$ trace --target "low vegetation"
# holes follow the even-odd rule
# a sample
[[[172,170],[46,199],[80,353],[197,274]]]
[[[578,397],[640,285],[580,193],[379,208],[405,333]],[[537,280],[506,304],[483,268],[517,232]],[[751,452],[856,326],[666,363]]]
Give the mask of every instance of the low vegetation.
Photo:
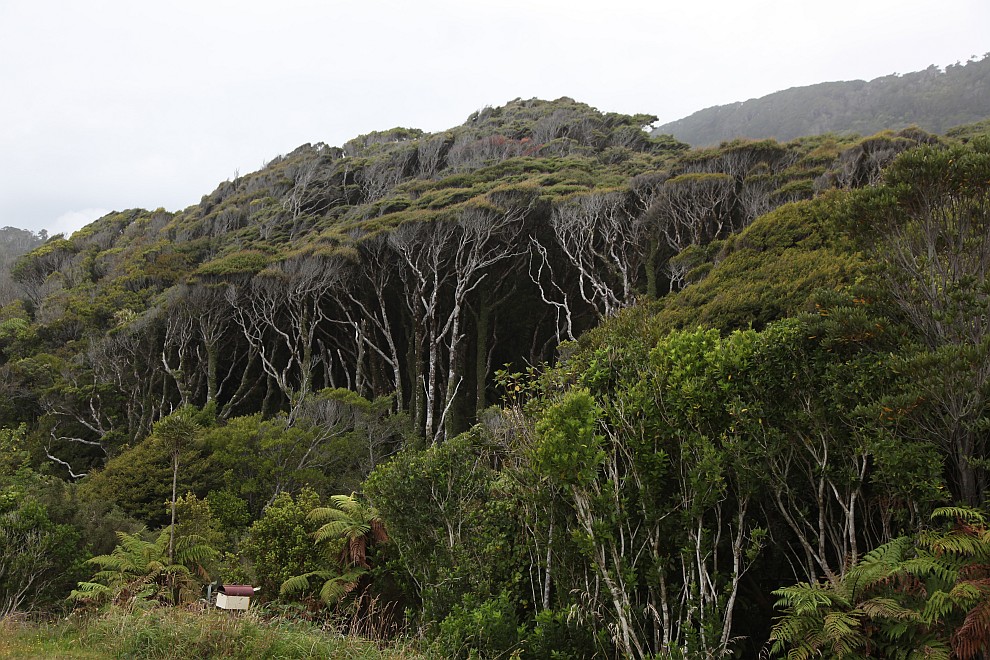
[[[428,658],[437,656],[395,643],[384,649],[374,642],[342,635],[334,629],[295,620],[264,619],[254,616],[239,616],[223,612],[200,612],[177,609],[165,609],[152,612],[130,612],[114,609],[99,617],[73,617],[53,623],[31,624],[9,620],[0,623],[0,658],[63,658],[67,660],[95,660],[105,658],[153,658],[157,659],[212,658],[345,658],[356,660],[381,660],[395,658]]]

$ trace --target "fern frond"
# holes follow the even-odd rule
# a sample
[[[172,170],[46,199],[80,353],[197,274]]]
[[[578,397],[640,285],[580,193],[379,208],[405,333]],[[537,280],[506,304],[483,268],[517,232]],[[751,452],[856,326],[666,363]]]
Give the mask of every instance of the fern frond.
[[[110,555],[101,555],[90,558],[86,563],[92,564],[97,566],[104,570],[126,571],[132,568],[133,564],[127,558],[117,554]]]
[[[338,538],[346,534],[351,526],[351,522],[346,520],[332,520],[322,525],[314,534],[314,538],[318,541],[322,541],[331,538]]]
[[[981,657],[990,651],[990,596],[986,598],[968,612],[962,624],[952,635],[951,639],[952,649],[958,657],[964,660]]]
[[[353,569],[332,578],[326,581],[321,589],[320,596],[323,601],[328,604],[332,604],[338,602],[356,587],[360,578],[366,571],[362,569]]]
[[[289,594],[307,591],[310,587],[309,579],[312,573],[308,573],[303,575],[295,576],[289,578],[282,583],[279,590],[279,594],[283,596]]]
[[[365,507],[357,500],[356,496],[353,492],[351,495],[335,495],[330,498],[334,506],[340,510],[352,516],[356,513],[364,513]]]
[[[771,650],[773,655],[782,654],[786,649],[788,658],[809,658],[815,656],[820,656],[820,648],[823,641],[820,635],[814,633],[815,630],[821,631],[822,621],[820,617],[806,617],[788,616],[783,618],[775,624],[770,634]]]
[[[129,553],[138,554],[142,554],[148,550],[149,546],[154,547],[154,543],[144,540],[140,536],[142,530],[133,534],[129,534],[125,532],[116,532],[119,541],[118,545],[124,550]]]
[[[802,629],[802,621],[795,617],[788,616],[780,619],[773,627],[770,634],[769,639],[773,641],[781,643],[795,639],[799,634]]]
[[[343,521],[348,519],[348,516],[342,511],[336,508],[326,507],[318,507],[311,510],[307,515],[307,519],[312,522],[321,523],[328,521]]]
[[[172,565],[162,566],[162,569],[157,573],[162,574],[174,574],[181,577],[191,577],[192,573],[192,569],[184,565],[178,564]]]
[[[912,537],[902,536],[894,539],[870,551],[864,555],[860,561],[861,564],[866,564],[879,562],[889,564],[893,564],[902,561],[913,547],[914,543]]]
[[[958,568],[955,563],[942,557],[923,554],[908,560],[900,564],[904,571],[912,575],[920,577],[933,577],[945,584],[951,584],[958,580]]]
[[[985,544],[978,536],[961,530],[955,530],[948,533],[926,532],[921,535],[921,543],[936,555],[950,554],[960,557],[970,557],[979,555],[984,550]]]
[[[953,520],[966,522],[972,524],[985,525],[986,521],[982,513],[969,507],[951,506],[936,508],[931,515],[931,520]]]
[[[196,564],[201,564],[215,558],[217,554],[216,550],[206,545],[198,544],[194,545],[185,545],[176,551],[175,558],[177,564],[187,565]]]
[[[859,608],[868,617],[873,620],[884,619],[890,619],[902,621],[916,621],[920,620],[919,614],[915,611],[909,608],[904,607],[895,600],[891,598],[877,597],[864,601],[859,604]]]
[[[867,561],[852,568],[847,574],[840,585],[840,589],[845,597],[851,602],[855,602],[874,589],[885,584],[893,576],[903,572],[902,566],[887,558]]]
[[[962,604],[978,602],[980,599],[988,597],[988,592],[986,588],[981,588],[978,583],[969,581],[960,581],[950,590],[949,595],[954,602]]]
[[[837,601],[841,604],[847,604],[845,599],[838,598],[825,587],[821,585],[804,583],[800,583],[772,591],[772,594],[779,597],[775,607],[791,609],[795,615],[804,615],[815,612],[821,608],[834,605]]]
[[[843,612],[839,611],[827,614],[823,620],[823,631],[826,638],[831,644],[833,651],[838,655],[847,654],[861,642],[863,637],[859,634],[860,626],[859,618],[862,615],[858,612]]]
[[[90,600],[94,600],[99,601],[108,598],[112,595],[112,590],[106,585],[94,582],[79,582],[76,589],[72,589],[67,599],[71,601]]]
[[[951,660],[951,653],[949,648],[939,640],[931,640],[926,642],[920,653],[917,657],[921,660]]]
[[[921,614],[923,621],[929,624],[933,624],[939,622],[952,612],[954,608],[954,603],[947,592],[940,590],[933,590],[929,595]]]

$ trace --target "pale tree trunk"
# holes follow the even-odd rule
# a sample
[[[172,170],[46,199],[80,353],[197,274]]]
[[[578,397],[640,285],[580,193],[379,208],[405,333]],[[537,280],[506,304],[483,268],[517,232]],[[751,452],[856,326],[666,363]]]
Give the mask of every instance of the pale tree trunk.
[[[481,416],[487,405],[486,393],[488,369],[488,346],[489,326],[492,314],[490,296],[484,290],[478,299],[476,321],[475,381],[475,418],[481,420]]]
[[[173,466],[170,526],[170,530],[168,554],[169,565],[174,567],[175,559],[175,536],[176,514],[177,488],[177,478],[179,466],[179,451],[174,451],[172,457],[172,468]],[[179,600],[179,590],[174,571],[170,575],[173,601],[173,605],[177,605]]]

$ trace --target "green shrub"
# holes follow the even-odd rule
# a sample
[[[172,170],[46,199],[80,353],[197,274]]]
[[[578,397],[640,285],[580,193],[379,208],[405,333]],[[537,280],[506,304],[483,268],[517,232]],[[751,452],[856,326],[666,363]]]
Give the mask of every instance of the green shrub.
[[[526,628],[519,625],[508,593],[503,592],[496,598],[478,602],[470,593],[440,624],[440,630],[437,642],[441,656],[448,658],[486,658],[509,657],[510,653],[517,648],[525,634]]]
[[[550,610],[544,610],[536,615],[534,627],[523,642],[523,657],[536,659],[545,658],[560,660],[594,657],[601,650],[605,657],[614,657],[615,651],[611,647],[605,631],[601,630],[596,634],[592,626],[569,620],[566,612]]]

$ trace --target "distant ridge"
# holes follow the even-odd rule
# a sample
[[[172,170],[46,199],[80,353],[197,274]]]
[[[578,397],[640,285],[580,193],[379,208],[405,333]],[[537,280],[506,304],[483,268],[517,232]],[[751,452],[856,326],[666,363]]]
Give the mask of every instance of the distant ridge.
[[[830,133],[852,133],[868,135],[884,130],[897,130],[913,125],[940,134],[955,126],[978,121],[990,117],[990,52],[984,57],[948,66],[943,70],[933,65],[922,71],[901,75],[893,74],[868,81],[828,82],[784,90],[756,99],[703,109],[687,117],[659,126],[653,134],[668,134],[693,146],[706,146],[737,138],[790,140],[802,136]]]

